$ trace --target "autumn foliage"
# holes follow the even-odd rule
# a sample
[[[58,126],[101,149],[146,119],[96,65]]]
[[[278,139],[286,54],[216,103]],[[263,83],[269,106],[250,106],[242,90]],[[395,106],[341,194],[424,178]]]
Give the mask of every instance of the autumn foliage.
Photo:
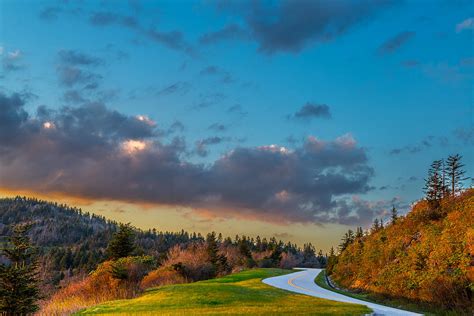
[[[51,299],[42,308],[41,313],[49,315],[60,315],[69,314],[89,306],[95,305],[107,301],[117,299],[125,299],[135,297],[140,291],[140,283],[143,277],[151,270],[154,265],[154,259],[149,256],[144,256],[140,257],[127,257],[112,261],[107,261],[99,265],[91,274],[81,281],[72,283],[55,293]]]
[[[406,216],[399,218],[393,223],[369,234],[355,239],[334,261],[329,268],[333,281],[347,288],[375,293],[386,297],[407,299],[427,303],[431,306],[438,306],[445,309],[464,312],[472,310],[474,283],[474,189],[470,189],[455,197],[450,196],[441,200],[439,207],[434,208],[425,200],[418,202]]]

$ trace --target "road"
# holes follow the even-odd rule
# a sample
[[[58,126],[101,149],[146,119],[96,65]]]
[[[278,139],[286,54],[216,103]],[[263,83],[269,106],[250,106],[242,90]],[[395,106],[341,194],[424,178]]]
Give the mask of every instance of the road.
[[[318,274],[323,270],[321,269],[301,269],[301,271],[285,275],[269,278],[262,280],[263,283],[282,289],[302,294],[336,301],[366,305],[374,311],[374,315],[385,315],[389,316],[396,315],[423,315],[389,307],[356,299],[322,288],[315,283],[314,280]]]

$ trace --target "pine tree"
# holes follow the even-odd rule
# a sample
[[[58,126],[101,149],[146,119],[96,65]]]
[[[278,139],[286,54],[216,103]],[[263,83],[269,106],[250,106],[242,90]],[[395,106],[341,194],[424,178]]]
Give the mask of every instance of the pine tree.
[[[391,215],[391,219],[393,225],[398,219],[398,212],[394,205],[392,206]]]
[[[131,255],[135,249],[135,234],[133,229],[130,224],[120,224],[119,231],[115,233],[109,243],[107,251],[110,258],[115,259],[126,257]]]
[[[371,232],[377,232],[380,228],[379,221],[376,217],[373,222],[372,229],[371,227]]]
[[[465,170],[461,169],[465,166],[461,162],[462,156],[458,154],[454,155],[450,155],[447,160],[446,165],[446,169],[447,177],[449,177],[450,184],[451,188],[450,187],[450,192],[453,197],[460,191],[462,186],[461,182],[469,178],[464,178]]]
[[[439,202],[443,196],[443,192],[444,190],[442,180],[442,160],[434,160],[428,172],[428,177],[425,181],[425,188],[424,188],[426,199],[431,205],[435,207],[439,206]],[[449,161],[448,164],[449,166]]]
[[[2,248],[2,254],[10,261],[6,264],[0,263],[0,314],[13,315],[20,315],[31,314],[38,310],[38,306],[36,303],[40,298],[37,275],[37,270],[38,266],[37,262],[36,251],[32,246],[27,234],[32,225],[29,224],[21,224],[13,227],[13,235],[7,239],[7,243]]]

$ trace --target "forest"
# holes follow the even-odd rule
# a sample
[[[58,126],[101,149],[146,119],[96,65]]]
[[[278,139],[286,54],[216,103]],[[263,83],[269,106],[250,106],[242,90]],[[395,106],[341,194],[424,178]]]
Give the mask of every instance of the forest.
[[[344,288],[357,292],[372,293],[374,298],[403,300],[416,303],[427,308],[472,315],[473,307],[474,277],[474,188],[462,189],[462,182],[468,180],[464,175],[460,155],[452,155],[446,161],[438,160],[433,162],[426,178],[425,197],[413,205],[407,216],[399,216],[393,207],[390,221],[384,225],[382,221],[376,218],[370,230],[357,229],[355,234],[351,229],[345,234],[339,247],[340,254],[329,257],[327,271],[333,281]]]
[[[0,199],[0,235],[2,239],[2,254],[0,258],[0,282],[4,289],[14,287],[21,280],[25,286],[15,298],[1,292],[0,306],[2,311],[17,313],[26,313],[40,310],[46,313],[69,313],[108,300],[135,297],[147,288],[166,284],[183,283],[207,279],[254,267],[268,268],[272,267],[291,268],[296,266],[323,267],[326,263],[326,255],[309,243],[301,248],[290,242],[285,243],[273,237],[269,239],[244,236],[227,237],[213,232],[206,235],[184,232],[162,232],[155,229],[144,231],[128,224],[119,223],[69,206],[25,197]],[[29,299],[21,304],[28,307],[22,310],[14,309],[21,297]],[[24,268],[24,278],[18,275],[20,270],[14,270],[17,265]],[[20,251],[18,256],[12,255],[10,251]]]

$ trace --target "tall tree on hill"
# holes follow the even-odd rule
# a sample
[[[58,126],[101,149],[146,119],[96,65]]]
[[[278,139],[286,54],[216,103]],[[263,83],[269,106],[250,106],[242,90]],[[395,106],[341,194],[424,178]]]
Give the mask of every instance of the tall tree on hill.
[[[395,206],[393,204],[391,212],[391,221],[393,225],[398,219],[398,212]]]
[[[353,231],[349,229],[345,234],[343,237],[339,246],[339,249],[341,253],[354,241],[354,235]]]
[[[446,165],[446,172],[449,179],[450,185],[451,186],[450,190],[453,197],[459,192],[462,187],[461,182],[469,178],[465,177],[464,178],[465,170],[461,169],[465,166],[461,162],[462,156],[458,154],[454,155],[450,155],[447,160]]]
[[[428,172],[428,176],[425,180],[425,186],[424,188],[426,199],[431,205],[436,207],[439,206],[439,202],[443,196],[443,192],[446,190],[443,188],[442,177],[442,160],[434,160]]]
[[[32,246],[29,238],[27,234],[32,225],[28,224],[21,224],[13,227],[13,235],[7,239],[7,243],[2,246],[2,254],[10,261],[6,264],[0,263],[0,314],[13,315],[24,315],[33,313],[39,309],[36,303],[40,298],[37,275],[37,270],[38,266],[37,262],[36,251]]]
[[[227,272],[228,268],[227,259],[224,255],[219,254],[219,240],[216,236],[215,232],[211,232],[206,237],[207,251],[209,258],[209,260],[212,265],[214,269],[214,276],[218,274],[218,273]]]
[[[135,244],[135,233],[133,229],[129,223],[127,224],[120,224],[119,231],[115,233],[109,243],[107,251],[110,258],[112,259],[116,259],[129,256],[132,254],[136,247]]]

